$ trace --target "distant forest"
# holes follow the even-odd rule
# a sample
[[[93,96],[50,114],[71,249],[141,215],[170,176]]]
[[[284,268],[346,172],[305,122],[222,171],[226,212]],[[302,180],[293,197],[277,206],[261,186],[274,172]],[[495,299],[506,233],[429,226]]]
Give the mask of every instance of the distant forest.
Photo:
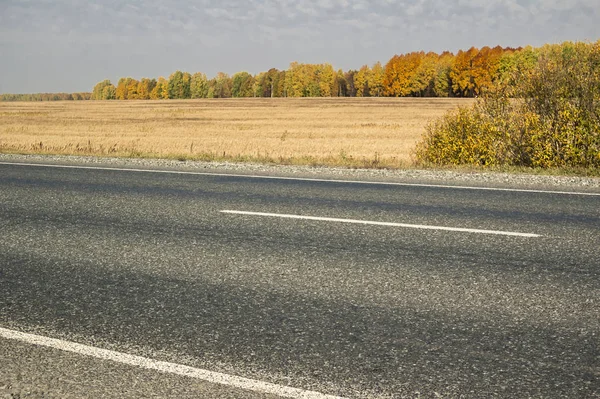
[[[92,100],[92,92],[79,92],[77,93],[44,93],[22,94],[0,94],[0,101],[63,101],[86,100]]]
[[[267,97],[476,97],[495,85],[514,85],[513,77],[535,67],[541,55],[550,44],[538,48],[530,47],[520,48],[484,47],[480,49],[473,47],[465,51],[436,53],[414,52],[393,56],[384,66],[379,62],[371,66],[365,65],[357,70],[335,70],[331,64],[306,64],[292,62],[287,70],[272,69],[255,75],[243,71],[232,76],[221,72],[211,79],[201,72],[193,73],[176,71],[167,78],[143,78],[139,80],[129,77],[119,79],[116,87],[109,79],[97,83],[91,93],[7,94],[0,95],[0,101],[110,100],[134,100]],[[560,45],[567,49],[572,43],[566,42]]]

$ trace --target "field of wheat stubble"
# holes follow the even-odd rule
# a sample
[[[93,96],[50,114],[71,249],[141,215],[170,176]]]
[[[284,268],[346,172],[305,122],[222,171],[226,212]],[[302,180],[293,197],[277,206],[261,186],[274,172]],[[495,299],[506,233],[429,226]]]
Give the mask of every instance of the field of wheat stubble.
[[[216,160],[358,167],[404,167],[412,164],[412,152],[427,123],[458,106],[468,106],[473,100],[466,99],[372,98],[337,99],[305,98],[301,99],[231,99],[139,101],[0,102],[0,153],[83,155],[162,158],[189,160]]]

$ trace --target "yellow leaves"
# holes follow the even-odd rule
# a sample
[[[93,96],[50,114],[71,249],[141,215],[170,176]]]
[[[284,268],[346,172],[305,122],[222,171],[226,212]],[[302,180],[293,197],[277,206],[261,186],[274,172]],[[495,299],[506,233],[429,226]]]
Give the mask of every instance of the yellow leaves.
[[[568,42],[561,45],[548,45],[539,50],[539,59],[536,64],[516,74],[515,87],[512,91],[495,87],[470,109],[461,109],[446,116],[428,127],[427,132],[417,149],[417,158],[422,162],[439,164],[502,165],[541,167],[600,167],[600,53],[596,44],[572,43]],[[461,78],[455,73],[470,59],[471,64],[470,77],[472,83],[477,79],[485,83],[485,76],[476,74],[475,59],[461,53],[456,59],[454,70],[455,79]],[[499,50],[483,49],[479,53],[489,53],[485,62],[492,66]]]
[[[168,91],[168,81],[163,77],[159,77],[157,82],[153,89],[151,90],[150,94],[150,98],[153,99],[158,100],[163,99],[167,99],[169,98]]]
[[[380,63],[378,62],[371,68],[367,65],[362,66],[361,69],[354,74],[354,83],[357,97],[368,97],[373,96],[378,97],[383,94],[384,78],[384,70]]]
[[[385,94],[389,96],[394,96],[398,97],[411,95],[412,91],[411,86],[411,81],[424,56],[425,56],[424,52],[415,52],[398,56],[399,55],[394,56],[386,65],[384,75]]]
[[[285,83],[288,97],[330,97],[337,94],[337,87],[336,74],[333,68],[330,64],[303,64],[292,62],[286,74]]]

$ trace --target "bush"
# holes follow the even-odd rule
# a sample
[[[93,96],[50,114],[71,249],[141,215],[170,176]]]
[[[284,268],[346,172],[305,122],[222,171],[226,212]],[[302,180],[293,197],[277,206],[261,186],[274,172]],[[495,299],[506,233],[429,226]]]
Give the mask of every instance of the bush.
[[[537,63],[531,68],[524,70],[516,68],[511,79],[515,86],[498,83],[470,108],[461,108],[428,125],[422,141],[417,145],[416,154],[418,162],[438,165],[451,164],[494,166],[500,165],[538,167],[600,167],[600,41],[592,44],[567,42],[560,45],[547,45],[540,49]]]

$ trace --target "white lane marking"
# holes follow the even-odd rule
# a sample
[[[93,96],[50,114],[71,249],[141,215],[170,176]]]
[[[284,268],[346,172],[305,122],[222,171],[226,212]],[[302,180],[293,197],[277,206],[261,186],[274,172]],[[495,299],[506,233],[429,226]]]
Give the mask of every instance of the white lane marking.
[[[34,345],[42,346],[120,363],[177,375],[199,379],[209,382],[261,393],[272,394],[288,398],[309,399],[345,399],[341,397],[323,394],[318,392],[305,390],[221,373],[168,362],[160,361],[110,350],[85,345],[38,335],[11,330],[0,327],[0,337],[15,340]]]
[[[307,216],[288,214],[267,213],[229,210],[221,210],[220,213],[232,214],[283,218],[333,222],[370,225],[386,226],[408,228],[435,230],[472,233],[501,235],[534,238],[541,236],[537,234],[504,231],[460,228],[439,226],[411,224],[388,222],[371,221],[323,217]]]
[[[533,193],[570,195],[591,196],[600,196],[600,193],[586,192],[554,191],[550,190],[520,189],[492,187],[462,186],[432,184],[389,182],[354,180],[329,179],[277,176],[272,176],[222,173],[208,172],[201,172],[166,170],[143,169],[135,168],[99,167],[94,166],[62,165],[10,162],[0,162],[0,165],[25,166],[56,168],[119,171],[189,175],[244,178],[255,179],[286,180],[297,181],[340,183],[371,185],[397,186],[412,187],[439,188],[469,190],[512,192]]]

